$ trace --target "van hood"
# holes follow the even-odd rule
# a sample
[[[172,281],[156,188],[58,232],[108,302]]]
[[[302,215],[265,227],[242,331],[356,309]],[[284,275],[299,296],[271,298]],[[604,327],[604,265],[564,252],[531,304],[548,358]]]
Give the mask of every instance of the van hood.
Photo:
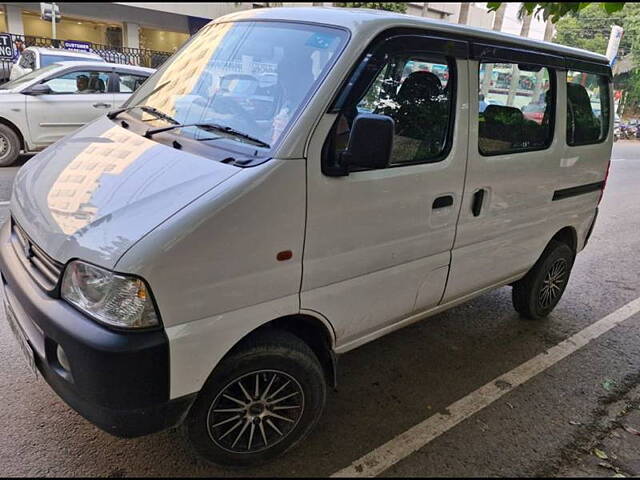
[[[59,141],[31,159],[21,168],[15,179],[11,203],[11,214],[33,242],[55,260],[64,263],[73,258],[79,258],[112,269],[121,256],[137,241],[165,220],[198,197],[233,176],[240,168],[221,163],[213,159],[174,149],[124,129],[104,116],[75,133]]]

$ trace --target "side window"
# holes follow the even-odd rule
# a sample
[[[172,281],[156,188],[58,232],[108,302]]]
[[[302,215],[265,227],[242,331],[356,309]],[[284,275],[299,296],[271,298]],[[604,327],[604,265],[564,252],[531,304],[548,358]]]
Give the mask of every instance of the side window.
[[[390,163],[394,166],[441,161],[449,146],[449,132],[452,127],[454,82],[451,73],[452,69],[446,57],[437,55],[403,54],[390,57],[357,105],[352,107],[341,113],[334,134],[335,155],[346,149],[349,138],[350,128],[357,114],[365,112],[386,115],[395,121],[395,131]]]
[[[131,73],[118,72],[119,80],[119,93],[131,93],[137,90],[147,78],[146,76],[130,74]]]
[[[609,83],[607,78],[601,75],[574,71],[567,71],[567,143],[572,146],[590,144],[601,142],[607,137],[609,126]]]
[[[58,77],[47,80],[44,84],[48,85],[54,94],[85,94],[106,93],[109,79],[109,73],[98,71],[75,71],[64,74]]]
[[[552,142],[555,108],[554,71],[544,67],[521,66],[508,63],[481,63],[479,69],[479,152],[484,155],[492,155],[543,149],[548,147]]]

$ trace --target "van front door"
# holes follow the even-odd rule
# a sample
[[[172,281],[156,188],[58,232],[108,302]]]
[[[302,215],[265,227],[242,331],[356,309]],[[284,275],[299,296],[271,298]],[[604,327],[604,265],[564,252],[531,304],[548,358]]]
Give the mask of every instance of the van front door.
[[[560,126],[556,120],[556,71],[553,65],[562,65],[560,58],[552,56],[492,47],[485,50],[491,57],[469,61],[471,80],[471,122],[469,130],[469,158],[464,195],[452,258],[451,271],[443,303],[453,301],[474,293],[483,288],[509,282],[525,273],[535,262],[554,233],[551,220],[554,215],[551,199],[564,146]]]
[[[416,36],[402,36],[389,39],[375,47],[362,76],[349,80],[351,90],[343,93],[318,125],[310,143],[307,169],[308,205],[301,302],[302,309],[322,313],[334,326],[339,350],[346,350],[377,337],[412,314],[426,310],[439,304],[445,287],[463,186],[467,149],[466,127],[468,122],[466,43]],[[329,167],[346,147],[353,119],[362,111],[390,116],[396,122],[390,168],[369,170],[351,169],[346,176],[334,176]]]

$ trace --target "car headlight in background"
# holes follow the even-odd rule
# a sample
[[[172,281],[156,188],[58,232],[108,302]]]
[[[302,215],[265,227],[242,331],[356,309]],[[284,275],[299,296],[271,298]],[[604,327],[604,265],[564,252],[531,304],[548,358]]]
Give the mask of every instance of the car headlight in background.
[[[159,325],[159,320],[146,284],[139,278],[114,273],[110,271],[78,260],[69,263],[65,270],[61,287],[61,294],[62,298],[98,321],[114,327],[125,328],[145,328]]]

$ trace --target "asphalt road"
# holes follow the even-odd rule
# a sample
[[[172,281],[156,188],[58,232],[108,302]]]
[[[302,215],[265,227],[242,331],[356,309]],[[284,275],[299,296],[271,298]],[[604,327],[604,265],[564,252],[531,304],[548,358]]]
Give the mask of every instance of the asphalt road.
[[[318,427],[302,446],[275,462],[255,470],[222,469],[194,458],[174,431],[131,440],[118,439],[98,430],[65,405],[42,380],[31,378],[1,312],[0,325],[0,474],[7,476],[326,476],[338,471],[432,415],[443,412],[457,400],[574,335],[640,296],[640,141],[615,143],[612,167],[599,218],[588,247],[579,255],[563,299],[549,318],[541,322],[522,321],[512,308],[510,287],[503,288],[366,345],[340,358],[339,389],[329,394],[327,407]],[[636,413],[640,398],[640,314],[636,314],[447,431],[383,472],[382,476],[528,476],[585,473],[581,466],[593,445],[608,445],[610,458],[624,459],[630,450],[618,441],[615,418]],[[0,202],[8,199],[11,179],[18,168],[0,169]],[[604,469],[596,473],[609,476],[615,472]],[[633,472],[633,463],[623,472]]]

